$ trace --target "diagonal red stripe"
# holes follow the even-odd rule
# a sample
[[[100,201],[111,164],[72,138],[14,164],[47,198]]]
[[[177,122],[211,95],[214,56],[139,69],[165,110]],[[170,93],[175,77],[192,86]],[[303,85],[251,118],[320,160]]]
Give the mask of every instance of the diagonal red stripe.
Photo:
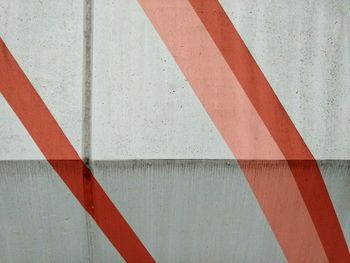
[[[270,85],[228,17],[221,5],[217,0],[189,0],[189,1],[237,78],[253,105],[287,160],[303,198],[325,250],[329,260],[333,262],[345,262],[346,258],[350,263],[350,257],[348,248],[333,206],[316,161],[292,122]],[[294,160],[308,160],[308,168],[306,169],[299,165],[294,165]]]
[[[262,166],[258,173],[240,162],[241,167],[281,246],[288,260],[292,262],[345,262],[349,260],[349,253],[336,215],[316,162],[259,68],[218,2],[214,0],[182,0],[172,1],[150,0],[140,0],[141,5],[162,38],[210,116],[234,154],[239,159],[282,159],[279,175],[274,174],[275,170]]]
[[[52,115],[10,53],[5,44],[0,37],[0,91],[18,117],[53,168],[85,209],[91,216],[123,258],[128,262],[155,262],[152,257],[133,231],[121,214],[106,194],[89,169],[80,158]]]

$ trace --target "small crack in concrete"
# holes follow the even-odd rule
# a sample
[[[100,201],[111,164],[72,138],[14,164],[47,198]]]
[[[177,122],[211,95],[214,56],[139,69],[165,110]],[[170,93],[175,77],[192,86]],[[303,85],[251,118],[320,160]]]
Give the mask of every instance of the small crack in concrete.
[[[92,70],[92,55],[93,51],[92,47],[93,41],[93,0],[84,0],[84,39],[83,76],[83,94],[82,123],[82,158],[89,169],[92,169],[89,166],[89,161],[91,154],[91,114]],[[94,243],[93,223],[91,218],[88,213],[85,213],[88,248],[88,263],[94,263],[94,254],[93,252],[94,248],[93,241]]]

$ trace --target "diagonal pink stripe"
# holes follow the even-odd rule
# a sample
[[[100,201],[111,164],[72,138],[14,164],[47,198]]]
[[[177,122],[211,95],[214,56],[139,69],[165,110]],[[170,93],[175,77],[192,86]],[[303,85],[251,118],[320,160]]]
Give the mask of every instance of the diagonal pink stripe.
[[[316,161],[294,125],[262,72],[237,32],[220,4],[217,0],[188,0],[206,28],[231,69],[236,76],[253,105],[288,162],[289,165],[302,196],[319,236],[328,258],[331,262],[350,262],[350,254],[333,206]],[[298,163],[305,163],[299,166]]]
[[[233,26],[230,22],[231,31],[226,26],[225,14],[216,0],[197,1],[183,0],[172,1],[150,0],[139,0],[141,5],[170,51],[211,118],[237,159],[267,160],[282,160],[280,173],[276,175],[268,166],[257,173],[240,161],[241,167],[288,260],[292,262],[344,262],[339,260],[348,259],[348,251],[343,249],[344,239],[336,216],[316,163],[283,108],[279,108],[283,113],[265,112],[264,104],[273,109],[279,102],[276,96],[271,96],[271,86],[263,86],[263,91],[267,90],[267,99],[264,98],[265,92],[256,91],[257,96],[252,98],[245,87],[258,90],[264,77],[242,41],[236,33],[233,37],[235,41],[221,43],[220,39],[231,38],[225,34],[232,34]],[[284,136],[289,136],[288,129],[292,129],[290,138],[296,138],[298,151],[292,152],[294,145]],[[241,52],[236,55],[236,60],[229,60],[225,52]],[[281,114],[283,123],[273,123],[276,114]],[[278,130],[272,128],[280,125],[284,125],[284,121],[289,125]],[[331,228],[326,228],[322,220],[331,223]],[[299,157],[302,161],[289,161],[294,157]],[[337,245],[329,246],[331,241],[341,246],[339,251]],[[321,199],[324,203],[314,204]],[[333,236],[333,240],[324,240]],[[233,71],[232,63],[236,63]],[[332,230],[335,234],[329,235]]]

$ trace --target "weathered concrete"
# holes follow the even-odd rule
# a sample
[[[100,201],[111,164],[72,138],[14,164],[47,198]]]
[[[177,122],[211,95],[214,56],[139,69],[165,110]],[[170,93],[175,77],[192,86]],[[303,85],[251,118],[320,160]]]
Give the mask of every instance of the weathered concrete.
[[[81,206],[75,199],[71,193],[51,167],[46,161],[0,161],[0,262],[16,263],[21,262],[87,262],[88,258],[87,232],[86,231],[85,212]]]
[[[83,1],[74,1],[68,0],[52,1],[32,0],[28,1],[16,0],[1,0],[0,5],[0,35],[52,113],[78,152],[81,152],[82,109],[83,73],[83,46],[84,42],[83,23]],[[23,127],[19,122],[0,94],[0,160],[44,159]]]
[[[234,158],[199,102],[180,70],[136,1],[116,0],[97,1],[92,6],[89,1],[45,1],[35,0],[27,1],[13,0],[0,2],[0,34],[79,153],[85,157],[98,160],[152,158]],[[231,1],[221,0],[222,5],[240,33],[303,137],[317,159],[348,159],[350,155],[350,138],[346,135],[350,130],[350,103],[350,90],[347,85],[350,81],[350,47],[349,43],[350,27],[350,3],[346,0],[336,1],[328,0],[320,2],[311,1]],[[0,95],[0,160],[43,159],[41,154]],[[91,87],[93,92],[90,98]]]
[[[185,158],[232,158],[232,154],[227,148],[181,72],[136,0],[107,0],[96,1],[94,11],[94,84],[92,118],[92,159]],[[348,86],[350,82],[350,15],[350,5],[348,0],[302,1],[240,1],[222,0],[221,3],[252,53],[307,144],[317,159],[350,159],[350,137],[345,135],[350,132],[350,90]]]
[[[98,161],[91,163],[95,175],[106,191],[158,262],[233,262],[285,262],[284,256],[268,224],[236,162],[232,160],[138,160],[109,162]],[[1,238],[0,257],[9,262],[86,262],[88,255],[92,256],[89,262],[110,262],[123,261],[94,222],[90,228],[91,246],[87,244],[87,234],[84,213],[79,205],[45,161],[0,162],[0,234]],[[321,161],[320,167],[348,243],[350,243],[350,166],[349,161]],[[246,163],[252,169],[261,170],[270,165],[278,172],[279,162],[250,162]]]
[[[196,97],[191,88],[136,0],[73,1],[35,0],[1,0],[0,5],[0,34],[32,83],[82,158],[96,160],[91,163],[94,174],[158,262],[211,262],[215,261],[260,262],[284,262],[285,258],[236,162],[231,160],[159,160],[105,161],[120,159],[230,159],[234,158]],[[350,159],[350,88],[350,4],[348,0],[239,1],[219,0],[262,69],[285,108],[316,158],[334,160],[318,161],[347,241],[350,245],[350,162],[336,159]],[[0,160],[17,160],[13,161],[0,161],[0,262],[114,262],[123,260],[98,228],[90,219],[46,161],[25,161],[44,159],[39,150],[2,96],[0,94]],[[264,169],[256,164],[252,169]]]
[[[224,142],[186,80],[137,1],[118,1],[108,0],[95,2],[94,17],[94,60],[93,69],[94,80],[92,119],[92,158],[96,160],[116,159],[173,158],[234,158]]]
[[[316,1],[312,0],[304,1],[300,0],[282,1],[278,0],[264,1],[242,1],[220,0],[223,7],[243,39],[270,83],[272,87],[308,146],[317,159],[350,159],[350,153],[350,126],[350,91],[349,87],[350,79],[350,2],[346,0],[330,0]]]

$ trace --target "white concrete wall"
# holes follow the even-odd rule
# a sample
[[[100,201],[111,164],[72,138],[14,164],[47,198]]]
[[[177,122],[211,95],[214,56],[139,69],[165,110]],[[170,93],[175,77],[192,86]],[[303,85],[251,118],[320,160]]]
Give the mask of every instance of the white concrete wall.
[[[285,262],[284,257],[273,234],[231,153],[192,90],[190,86],[136,0],[95,0],[92,6],[92,43],[85,37],[87,2],[76,0],[0,0],[0,35],[82,158],[92,159],[93,173],[154,257],[161,262],[233,262]],[[320,167],[347,241],[350,245],[350,135],[350,4],[348,0],[239,1],[219,0],[239,32],[317,160],[329,159],[333,161],[319,161]],[[123,260],[95,224],[91,223],[85,212],[46,161],[4,98],[0,94],[0,262],[114,262]],[[86,81],[92,79],[91,106],[86,91]],[[92,76],[86,67],[87,55],[92,57]],[[181,159],[231,159],[229,166],[226,160],[190,161]],[[179,159],[175,161],[160,160],[141,161],[145,159]],[[85,47],[92,44],[91,52]],[[86,108],[90,114],[86,119]]]
[[[84,37],[83,30],[83,20],[84,14],[83,1],[75,0],[65,0],[61,1],[49,0],[0,0],[0,35],[23,70],[56,119],[59,124],[78,152],[81,152],[82,142],[81,136],[82,126],[82,119],[83,61],[83,41]],[[39,151],[2,96],[0,94],[0,160],[28,160],[45,159]]]
[[[228,149],[170,54],[136,0],[104,0],[95,2],[93,6],[93,38],[91,142],[92,159],[99,160],[161,158],[235,158]],[[350,70],[349,19],[350,5],[347,0],[335,1],[330,0],[318,1],[223,1],[221,3],[252,53],[302,136],[317,159],[350,159],[350,140],[347,134],[350,130],[350,88]],[[81,153],[82,143],[82,109],[84,77],[84,12],[83,1],[1,0],[0,5],[0,34],[23,69],[77,150]],[[41,159],[41,155],[13,116],[8,106],[1,97],[1,108],[0,159]]]
[[[114,0],[96,1],[94,11],[94,46],[92,124],[92,159],[179,158],[232,158],[232,154],[227,148],[193,91],[143,11],[136,1]],[[350,136],[344,136],[350,132],[350,88],[350,44],[350,3],[346,0],[300,1],[240,1],[222,0],[221,3],[269,81],[291,118],[314,155],[318,159],[350,159]]]

